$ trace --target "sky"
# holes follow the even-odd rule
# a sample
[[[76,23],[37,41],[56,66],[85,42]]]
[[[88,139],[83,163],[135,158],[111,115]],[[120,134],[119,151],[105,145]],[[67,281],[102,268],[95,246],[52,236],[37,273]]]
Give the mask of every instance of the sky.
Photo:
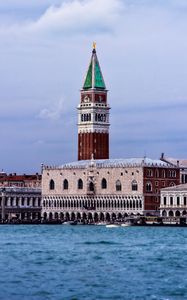
[[[1,138],[0,149],[0,168],[7,172],[27,173],[40,172],[41,163],[48,165],[59,165],[63,163],[77,160],[77,113],[76,108],[80,100],[80,92],[91,55],[93,41],[97,42],[97,54],[108,91],[108,101],[111,107],[110,114],[110,158],[144,157],[159,158],[163,151],[167,157],[187,158],[187,32],[187,0],[181,0],[26,0],[0,0],[0,134]]]

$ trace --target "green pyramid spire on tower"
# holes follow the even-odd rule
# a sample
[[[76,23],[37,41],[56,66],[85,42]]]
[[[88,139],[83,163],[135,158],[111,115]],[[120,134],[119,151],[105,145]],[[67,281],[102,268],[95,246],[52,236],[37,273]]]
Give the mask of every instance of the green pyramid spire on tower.
[[[101,70],[98,59],[96,53],[95,44],[94,42],[93,48],[91,60],[89,65],[87,73],[85,79],[83,87],[84,90],[91,89],[106,89],[105,83],[103,78]]]

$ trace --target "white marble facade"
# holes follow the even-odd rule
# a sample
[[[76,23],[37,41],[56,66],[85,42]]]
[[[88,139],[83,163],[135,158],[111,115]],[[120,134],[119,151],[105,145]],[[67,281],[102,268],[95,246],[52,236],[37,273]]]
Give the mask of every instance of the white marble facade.
[[[187,217],[187,184],[183,184],[176,186],[172,187],[168,187],[161,190],[161,196],[160,211],[160,215],[163,217]]]
[[[143,164],[141,159],[125,159],[121,160],[99,160],[81,161],[64,165],[59,167],[53,167],[43,166],[42,175],[42,215],[44,219],[55,219],[70,220],[83,219],[93,221],[121,219],[128,215],[135,214],[142,214],[144,210],[143,179]]]

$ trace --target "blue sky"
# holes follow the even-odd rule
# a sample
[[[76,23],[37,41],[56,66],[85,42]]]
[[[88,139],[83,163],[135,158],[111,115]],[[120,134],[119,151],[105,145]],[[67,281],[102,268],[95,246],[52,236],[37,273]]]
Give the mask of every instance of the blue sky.
[[[187,140],[186,120],[187,110],[187,0],[181,0],[133,0],[87,0],[83,1],[75,0],[8,0],[0,2],[0,125],[1,145],[0,168],[10,172],[32,172],[39,171],[41,163],[58,165],[64,162],[77,160],[77,116],[76,107],[79,102],[79,93],[91,55],[92,42],[97,41],[97,53],[109,93],[108,99],[111,106],[110,153],[111,158],[148,156],[154,158],[158,158],[162,152],[174,157],[186,158]]]

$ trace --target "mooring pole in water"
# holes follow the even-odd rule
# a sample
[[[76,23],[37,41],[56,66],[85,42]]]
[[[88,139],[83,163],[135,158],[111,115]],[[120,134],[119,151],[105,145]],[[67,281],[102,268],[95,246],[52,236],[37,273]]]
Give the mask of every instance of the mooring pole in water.
[[[2,208],[2,222],[4,222],[5,218],[5,197],[6,199],[5,193],[5,189],[4,187],[1,191],[2,200],[1,204]]]

